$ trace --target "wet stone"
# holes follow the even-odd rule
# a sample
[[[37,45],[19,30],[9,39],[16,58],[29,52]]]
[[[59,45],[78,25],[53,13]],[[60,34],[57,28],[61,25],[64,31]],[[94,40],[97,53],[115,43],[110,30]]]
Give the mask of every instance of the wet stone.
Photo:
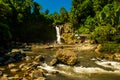
[[[78,58],[76,53],[74,51],[65,49],[58,49],[60,50],[56,51],[56,58],[58,61],[59,62],[69,65],[74,65],[77,61]]]
[[[43,77],[43,72],[37,71],[39,70],[35,70],[31,72],[30,77],[33,79],[35,79],[39,77]]]
[[[7,65],[9,66],[7,67],[12,68],[16,66],[16,65],[12,63]]]
[[[39,55],[35,57],[34,60],[39,62],[40,61],[44,60],[42,59],[44,58],[40,55]]]
[[[10,71],[13,73],[15,73],[19,71],[19,69],[11,69]]]
[[[22,80],[29,80],[27,78],[23,78]]]
[[[53,66],[57,64],[58,60],[56,59],[52,59],[52,61],[50,63],[51,66]]]
[[[0,76],[2,76],[3,72],[1,70],[0,72]]]
[[[1,80],[8,80],[8,76],[7,78],[8,75],[4,74],[3,75],[0,79]]]
[[[4,68],[0,68],[1,71],[4,71],[6,69]]]
[[[23,63],[19,65],[19,67],[20,69],[24,67],[26,64],[27,63]]]
[[[31,61],[32,59],[30,56],[26,56],[25,59],[27,62]]]
[[[37,79],[33,79],[36,80],[47,80],[43,77],[38,77]]]

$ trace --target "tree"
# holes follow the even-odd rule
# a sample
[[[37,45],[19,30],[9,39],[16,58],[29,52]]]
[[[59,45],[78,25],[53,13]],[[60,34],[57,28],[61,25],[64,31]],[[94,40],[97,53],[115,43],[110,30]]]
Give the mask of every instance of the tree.
[[[47,9],[46,8],[45,15],[48,15],[49,14],[49,10]]]
[[[0,56],[2,52],[3,53],[6,53],[4,52],[8,49],[8,45],[9,41],[12,37],[12,36],[9,29],[8,25],[1,23],[0,24]]]
[[[63,23],[68,22],[69,18],[67,10],[63,7],[60,9],[60,19]]]
[[[81,25],[82,24],[83,24],[88,16],[94,17],[95,14],[93,10],[93,5],[91,0],[73,0],[72,5],[72,9],[70,18],[71,22],[73,25],[74,29],[78,29]]]

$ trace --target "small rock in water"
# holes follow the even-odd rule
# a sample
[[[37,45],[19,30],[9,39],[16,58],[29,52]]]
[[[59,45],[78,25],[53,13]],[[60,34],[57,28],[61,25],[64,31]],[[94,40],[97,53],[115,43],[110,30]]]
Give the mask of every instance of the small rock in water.
[[[55,74],[60,73],[57,71],[52,71],[48,73]]]
[[[50,63],[51,66],[53,66],[57,64],[58,60],[56,59],[52,59],[52,61]]]
[[[3,72],[1,70],[0,72],[0,76],[2,76]]]
[[[27,63],[23,63],[19,65],[19,67],[20,69],[24,67],[26,64]]]
[[[37,71],[39,70],[34,70],[34,72],[33,70],[31,74],[29,74],[31,78],[32,78],[35,79],[33,78],[43,77],[43,72]]]
[[[42,59],[44,58],[40,55],[39,55],[37,56],[36,56],[34,60],[39,62],[40,61],[44,60]]]
[[[0,68],[1,71],[4,71],[6,69],[4,68]]]
[[[12,69],[10,70],[13,74],[14,73],[18,71],[20,70],[18,69]]]
[[[5,74],[0,78],[0,80],[8,80],[8,77],[7,76],[9,75]]]
[[[22,50],[18,49],[13,49],[10,51],[14,53],[15,52],[24,52]]]
[[[25,78],[24,78],[21,80],[29,80]]]
[[[47,80],[43,77],[38,77],[40,78],[34,79],[37,80]]]
[[[12,68],[16,66],[16,65],[12,63],[7,65],[9,66],[7,67]]]
[[[26,56],[25,58],[26,62],[27,60],[28,62],[32,60],[33,59],[29,56]]]
[[[120,54],[119,53],[115,53],[113,56],[113,59],[119,61],[120,61]]]

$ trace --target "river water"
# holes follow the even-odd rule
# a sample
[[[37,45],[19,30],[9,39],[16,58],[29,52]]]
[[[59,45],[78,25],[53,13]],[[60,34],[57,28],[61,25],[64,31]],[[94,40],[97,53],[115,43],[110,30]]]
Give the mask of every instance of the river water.
[[[98,58],[96,54],[97,53],[91,52],[77,52],[76,50],[76,52],[78,55],[78,63],[74,66],[70,66],[62,64],[58,64],[55,66],[49,66],[49,62],[55,57],[55,52],[54,50],[46,49],[40,49],[34,52],[35,53],[40,54],[44,56],[45,57],[45,61],[41,67],[40,65],[40,67],[49,71],[58,71],[59,73],[52,75],[54,74],[46,74],[47,80],[120,80],[120,62],[113,61],[107,60],[98,59]]]
[[[99,54],[98,56],[95,52],[85,51],[83,52],[75,51],[78,56],[78,62],[77,64],[73,66],[69,66],[64,64],[58,64],[55,66],[50,66],[49,64],[52,59],[55,58],[55,53],[57,49],[49,49],[43,48],[39,48],[34,50],[33,51],[33,52],[29,54],[26,55],[31,56],[40,55],[44,56],[45,60],[44,61],[39,67],[48,71],[49,72],[55,71],[59,72],[55,74],[51,73],[47,73],[45,74],[46,80],[120,80],[120,62],[109,60],[105,60],[104,58],[104,60],[99,58]],[[24,62],[19,62],[21,63],[16,63],[19,64]],[[7,70],[5,71],[9,74],[7,71]]]

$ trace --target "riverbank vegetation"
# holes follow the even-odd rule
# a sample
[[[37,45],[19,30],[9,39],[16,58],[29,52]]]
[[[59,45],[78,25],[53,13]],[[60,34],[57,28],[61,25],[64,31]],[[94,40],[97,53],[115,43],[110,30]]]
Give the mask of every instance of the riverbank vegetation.
[[[42,6],[34,1],[35,0],[1,0],[0,3],[0,52],[4,54],[3,49],[5,49],[9,48],[10,44],[12,41],[17,42],[50,42],[56,39],[55,32],[55,30],[53,26],[62,24],[69,23],[71,24],[70,28],[72,29],[74,34],[89,34],[89,38],[93,40],[94,40],[95,43],[103,44],[103,47],[101,51],[107,51],[112,52],[114,49],[114,52],[120,52],[120,4],[119,6],[120,2],[119,0],[72,0],[71,11],[69,12],[63,7],[61,8],[59,13],[56,13],[56,12],[52,14],[49,13],[49,10],[44,11],[46,12],[41,12]],[[112,45],[111,43],[112,41]]]

